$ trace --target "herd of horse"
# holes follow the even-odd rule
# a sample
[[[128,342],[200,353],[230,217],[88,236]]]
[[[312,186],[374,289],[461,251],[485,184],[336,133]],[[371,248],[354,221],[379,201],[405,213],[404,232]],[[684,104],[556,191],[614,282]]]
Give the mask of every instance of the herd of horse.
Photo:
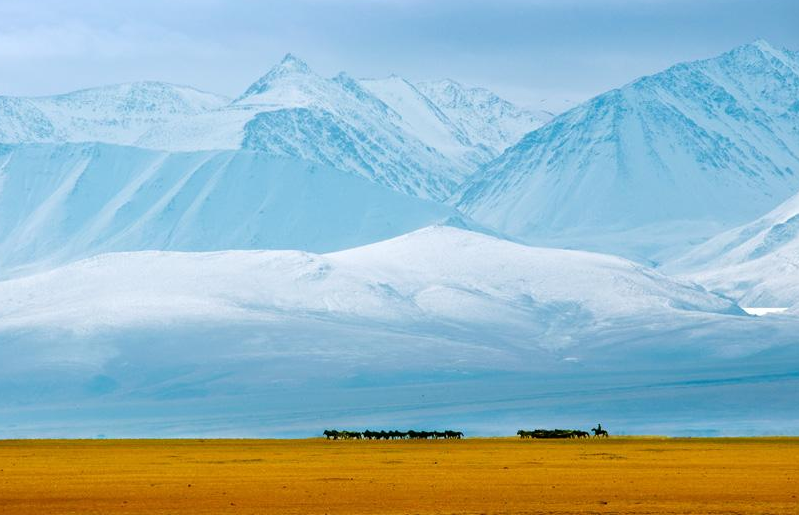
[[[323,435],[329,440],[357,440],[366,439],[370,440],[433,439],[460,439],[464,436],[463,432],[450,430],[442,431],[417,431],[413,430],[403,431],[392,430],[388,431],[354,431],[324,430]],[[582,430],[552,429],[536,429],[534,430],[518,430],[517,435],[523,439],[579,439],[592,437],[590,433]],[[599,423],[596,427],[591,429],[594,437],[609,437],[608,433]]]
[[[523,439],[527,438],[536,439],[574,439],[591,438],[591,433],[581,430],[559,429],[536,429],[531,431],[523,430],[517,431],[517,435]],[[597,424],[597,427],[590,429],[594,437],[602,437],[606,438],[610,435],[606,430],[602,428],[601,424]]]
[[[394,430],[388,431],[375,431],[367,430],[362,432],[354,431],[325,430],[323,434],[327,439],[340,440],[360,439],[377,440],[414,439],[460,439],[465,435],[461,432],[448,430],[444,431],[417,431],[413,430],[405,431],[398,431]]]
[[[547,429],[536,429],[532,431],[522,430],[517,431],[517,435],[523,439],[527,438],[538,439],[579,439],[592,437],[590,433],[582,430],[556,429],[549,430]],[[602,428],[601,424],[597,424],[597,427],[590,429],[594,437],[608,437],[609,433]]]

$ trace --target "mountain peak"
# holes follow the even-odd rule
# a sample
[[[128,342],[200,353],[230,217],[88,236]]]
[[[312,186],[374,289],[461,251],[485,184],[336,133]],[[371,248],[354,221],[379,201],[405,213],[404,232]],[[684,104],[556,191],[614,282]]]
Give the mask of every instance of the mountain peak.
[[[795,60],[796,58],[795,54],[784,48],[779,48],[772,45],[764,39],[761,38],[733,49],[720,57],[730,57],[741,64],[749,64],[760,63],[757,65],[765,65],[765,63],[773,63],[768,66],[774,66],[774,63],[779,62],[783,66],[792,69],[794,73],[799,73]]]
[[[766,211],[799,187],[795,107],[799,85],[799,68],[791,55],[759,39],[713,58],[679,64],[598,96],[565,113],[526,137],[471,177],[454,200],[459,210],[486,226],[530,243],[565,246],[629,256],[639,260],[661,260],[669,253],[691,245],[691,239],[710,237],[718,226],[735,226]],[[628,240],[621,234],[647,234],[648,242]],[[730,211],[729,205],[742,205],[741,210]]]
[[[287,53],[279,63],[269,70],[269,72],[252,84],[238,100],[267,91],[275,80],[289,76],[296,75],[310,75],[313,73],[309,66],[301,59],[291,53]]]
[[[744,44],[730,51],[734,55],[747,55],[758,54],[766,57],[771,56],[779,57],[780,51],[773,46],[766,40],[762,38],[760,38],[748,43]]]
[[[438,81],[441,85],[448,87],[452,87],[460,89],[465,89],[463,85],[457,81],[450,78],[445,78]]]
[[[772,53],[776,50],[769,42],[762,38],[759,38],[749,44],[765,52]]]
[[[291,53],[287,53],[276,68],[297,73],[310,73],[311,71],[310,67],[301,59]]]

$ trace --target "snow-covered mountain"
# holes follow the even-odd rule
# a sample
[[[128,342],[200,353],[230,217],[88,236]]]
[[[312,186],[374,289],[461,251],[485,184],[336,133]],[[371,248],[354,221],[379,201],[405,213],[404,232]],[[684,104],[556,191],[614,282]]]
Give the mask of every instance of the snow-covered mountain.
[[[55,96],[28,98],[0,97],[0,143],[38,142],[102,142],[124,145],[132,145],[146,132],[154,126],[219,108],[229,103],[231,99],[184,86],[149,81],[93,88]]]
[[[793,433],[799,430],[799,411],[791,395],[799,382],[798,196],[763,216],[799,189],[799,62],[797,55],[756,41],[711,60],[683,64],[599,96],[512,142],[545,119],[546,114],[523,111],[487,92],[448,81],[411,83],[398,77],[364,80],[320,77],[297,57],[288,56],[234,100],[178,86],[148,83],[101,88],[42,99],[0,97],[0,282],[0,436],[264,436],[317,434],[322,425],[345,427],[457,427],[483,434],[506,433],[529,423],[568,427],[601,421],[621,432],[685,434]],[[527,246],[489,235],[468,215],[520,240],[606,250],[640,259],[658,259],[725,228],[761,219],[712,239],[661,271],[607,254]],[[794,305],[786,316],[748,317],[738,305]],[[474,178],[470,170],[493,158]]]
[[[528,132],[543,125],[552,116],[544,112],[535,113],[523,110],[482,88],[468,88],[451,80],[420,82],[415,85],[400,77],[393,75],[384,79],[363,79],[359,81],[362,86],[401,116],[400,124],[426,144],[442,153],[451,160],[468,169],[473,170],[496,157]]]
[[[525,133],[541,124],[546,113],[533,114],[519,109],[484,90],[464,88],[454,83],[440,91],[428,86],[432,99],[408,82],[395,77],[383,80],[356,81],[343,73],[330,79],[317,75],[303,61],[290,54],[234,100],[185,87],[153,82],[136,83],[85,90],[53,97],[31,98],[0,97],[0,143],[63,142],[100,142],[171,151],[254,149],[276,156],[303,159],[350,172],[414,196],[443,200],[476,168],[495,157]]]
[[[770,388],[789,388],[796,362],[795,324],[743,316],[736,304],[623,259],[584,252],[534,248],[455,228],[432,227],[373,245],[324,255],[292,251],[238,251],[207,253],[141,252],[102,255],[47,272],[0,283],[0,404],[8,434],[93,436],[182,435],[315,435],[322,425],[440,424],[445,421],[486,434],[514,427],[518,417],[535,416],[544,421],[593,419],[599,411],[604,420],[619,420],[618,431],[655,426],[666,432],[693,431],[693,426],[670,424],[689,413],[702,430],[735,433],[764,430],[758,414],[767,407],[782,415],[769,418],[770,430],[796,427],[795,406],[772,405],[785,396],[757,396]],[[766,329],[771,335],[767,342],[751,336]],[[31,409],[9,409],[19,402]],[[724,420],[734,413],[735,425]]]
[[[168,152],[101,144],[32,144],[0,147],[0,275],[6,275],[18,267],[51,265],[104,252],[130,250],[182,250],[187,251],[280,248],[319,251],[338,250],[377,241],[435,223],[466,223],[454,209],[429,201],[417,199],[332,168],[294,159],[271,157],[263,153],[244,150],[185,152]]]
[[[529,134],[469,180],[453,200],[460,209],[489,226],[530,241],[601,250],[642,259],[662,256],[664,250],[673,253],[689,244],[763,215],[799,189],[799,61],[792,52],[775,49],[762,40],[707,60],[680,64],[599,96],[559,116],[541,128]]]
[[[302,158],[356,173],[374,181],[415,196],[443,200],[478,166],[495,157],[522,134],[525,124],[527,131],[541,124],[538,118],[526,117],[510,105],[496,117],[484,110],[474,109],[460,116],[470,118],[470,124],[487,133],[499,120],[512,119],[518,123],[518,130],[507,130],[490,145],[470,139],[470,135],[461,128],[463,120],[451,121],[438,105],[406,80],[396,77],[380,80],[356,80],[343,73],[331,79],[319,76],[303,61],[289,54],[276,66],[252,85],[228,107],[184,121],[155,128],[136,143],[148,147],[178,149],[233,147],[243,146],[276,155]]]
[[[227,141],[239,147],[265,152],[274,155],[305,159],[357,174],[405,193],[425,198],[442,199],[460,183],[470,171],[467,166],[453,162],[406,130],[399,115],[367,91],[355,80],[344,74],[328,79],[317,75],[302,60],[288,54],[282,62],[249,87],[245,93],[223,110],[156,128],[137,143],[147,147],[192,148],[209,139],[210,146],[217,146],[217,141]],[[207,137],[198,141],[198,133],[204,133]]]
[[[664,267],[668,272],[685,274],[712,289],[737,300],[741,305],[755,307],[799,307],[799,195],[796,195],[766,215],[750,223],[721,234],[694,249],[689,253]]]
[[[418,82],[416,86],[451,122],[457,128],[464,133],[473,144],[489,149],[496,157],[518,141],[527,133],[541,126],[553,118],[551,113],[544,111],[533,111],[522,109],[503,99],[487,89],[474,87],[468,87],[450,79]]]
[[[526,326],[525,338],[533,338],[532,327],[544,329],[572,317],[580,323],[566,324],[576,328],[612,318],[683,312],[744,314],[734,303],[711,294],[696,285],[679,282],[621,258],[584,252],[529,247],[475,232],[438,225],[370,245],[323,255],[294,251],[231,251],[206,254],[159,252],[105,254],[45,273],[2,283],[0,326],[7,328],[20,324],[55,325],[76,328],[102,319],[104,324],[152,323],[183,316],[259,317],[266,313],[317,314],[335,318],[413,321],[417,323],[512,323]],[[67,306],[68,321],[57,306]],[[23,306],[16,301],[26,291]],[[76,315],[76,310],[85,310],[86,317]]]
[[[401,117],[397,121],[408,133],[415,134],[425,145],[436,149],[449,159],[465,169],[475,169],[498,155],[496,149],[472,143],[468,135],[451,121],[437,105],[412,84],[401,77],[393,76],[383,79],[364,79],[359,81],[360,85],[381,101]]]

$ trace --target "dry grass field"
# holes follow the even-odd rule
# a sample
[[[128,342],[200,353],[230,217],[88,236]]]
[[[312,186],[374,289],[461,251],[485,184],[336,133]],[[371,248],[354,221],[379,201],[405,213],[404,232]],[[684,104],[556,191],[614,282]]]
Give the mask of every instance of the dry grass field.
[[[553,441],[506,439],[471,439],[451,441],[200,440],[54,441],[0,441],[0,513],[4,515],[67,514],[334,514],[642,513],[799,514],[799,439],[612,439],[605,440]]]

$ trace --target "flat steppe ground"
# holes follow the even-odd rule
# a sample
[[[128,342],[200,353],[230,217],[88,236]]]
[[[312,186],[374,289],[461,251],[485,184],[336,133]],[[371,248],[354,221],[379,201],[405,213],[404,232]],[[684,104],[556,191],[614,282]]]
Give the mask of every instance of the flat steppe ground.
[[[611,438],[604,440],[572,440],[564,441],[473,438],[464,440],[414,441],[240,440],[170,440],[0,441],[0,513],[4,515],[61,514],[305,514],[385,514],[638,513],[799,514],[799,438],[716,439]]]

